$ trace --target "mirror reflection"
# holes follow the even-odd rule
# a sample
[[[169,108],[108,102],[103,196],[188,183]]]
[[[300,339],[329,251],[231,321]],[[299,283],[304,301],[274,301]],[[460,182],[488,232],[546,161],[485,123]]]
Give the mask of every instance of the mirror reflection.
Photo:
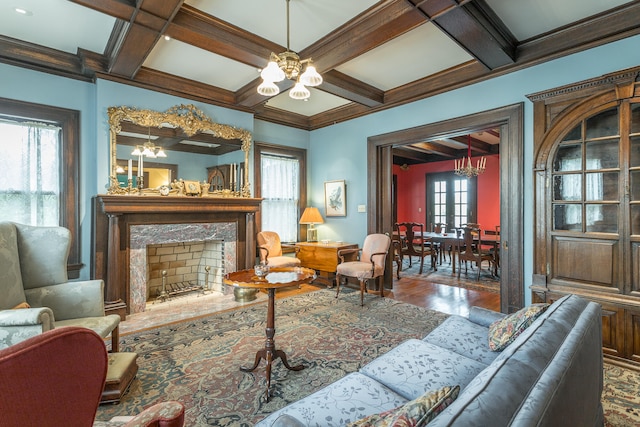
[[[250,197],[249,175],[247,166],[252,137],[250,132],[232,126],[215,123],[194,105],[180,105],[163,112],[122,107],[112,107],[108,108],[110,136],[110,179],[109,194],[136,195],[234,197]]]

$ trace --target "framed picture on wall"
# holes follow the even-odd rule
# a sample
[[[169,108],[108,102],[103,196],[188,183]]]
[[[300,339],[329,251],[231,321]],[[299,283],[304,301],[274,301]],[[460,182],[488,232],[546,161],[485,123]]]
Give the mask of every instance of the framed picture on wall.
[[[336,181],[329,181],[324,183],[325,189],[325,212],[326,216],[346,216],[346,188],[344,180],[338,180]]]

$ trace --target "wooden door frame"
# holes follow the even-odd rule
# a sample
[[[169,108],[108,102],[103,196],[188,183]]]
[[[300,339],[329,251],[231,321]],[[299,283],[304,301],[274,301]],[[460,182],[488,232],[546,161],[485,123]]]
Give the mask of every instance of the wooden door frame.
[[[423,141],[429,139],[456,136],[491,127],[500,127],[500,220],[502,241],[501,248],[501,312],[510,313],[524,307],[524,269],[523,254],[524,224],[524,202],[523,191],[524,174],[523,147],[524,143],[523,124],[524,102],[426,125],[369,137],[367,146],[368,176],[368,196],[369,212],[367,216],[368,233],[382,232],[392,234],[392,146],[404,145]],[[392,287],[393,282],[391,260],[387,259],[388,264],[385,274],[384,283],[386,287]]]

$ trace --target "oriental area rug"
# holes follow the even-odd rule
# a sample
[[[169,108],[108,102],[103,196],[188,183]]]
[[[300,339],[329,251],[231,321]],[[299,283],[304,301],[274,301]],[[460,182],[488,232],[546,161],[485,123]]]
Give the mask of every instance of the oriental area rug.
[[[353,371],[409,338],[422,338],[447,318],[445,314],[370,294],[365,296],[365,307],[359,307],[359,292],[346,288],[336,300],[334,290],[321,290],[276,301],[276,347],[286,352],[290,365],[304,364],[303,371],[288,371],[279,360],[274,363],[272,374],[273,397],[266,403],[264,396],[266,386],[264,361],[251,373],[241,372],[238,367],[252,365],[257,350],[264,346],[267,305],[262,303],[130,334],[121,339],[121,350],[138,352],[139,372],[129,391],[118,405],[100,405],[96,420],[104,421],[119,415],[135,415],[147,407],[160,401],[175,400],[182,402],[186,408],[186,426],[252,426],[272,412],[321,388]],[[603,402],[608,426],[630,426],[640,424],[640,375],[630,370],[606,364]]]

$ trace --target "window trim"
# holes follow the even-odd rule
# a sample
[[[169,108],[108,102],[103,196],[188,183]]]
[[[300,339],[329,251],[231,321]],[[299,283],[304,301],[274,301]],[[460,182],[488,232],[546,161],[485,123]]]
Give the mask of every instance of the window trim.
[[[60,212],[59,225],[68,228],[71,233],[71,244],[67,267],[69,278],[78,278],[80,270],[83,265],[81,261],[79,225],[79,211],[80,205],[78,184],[79,180],[79,150],[80,128],[80,111],[4,98],[0,98],[0,115],[15,119],[30,119],[55,124],[61,127],[61,157],[60,186],[61,190],[60,199]]]
[[[279,145],[256,141],[254,144],[254,197],[261,198],[261,158],[262,154],[271,154],[292,157],[298,160],[300,168],[300,195],[298,209],[298,218],[303,208],[307,206],[307,179],[306,164],[307,150],[299,148],[283,146]],[[302,236],[306,236],[307,225],[300,225],[299,223],[297,240],[300,241]],[[257,232],[261,232],[261,210],[256,213],[256,228]]]

